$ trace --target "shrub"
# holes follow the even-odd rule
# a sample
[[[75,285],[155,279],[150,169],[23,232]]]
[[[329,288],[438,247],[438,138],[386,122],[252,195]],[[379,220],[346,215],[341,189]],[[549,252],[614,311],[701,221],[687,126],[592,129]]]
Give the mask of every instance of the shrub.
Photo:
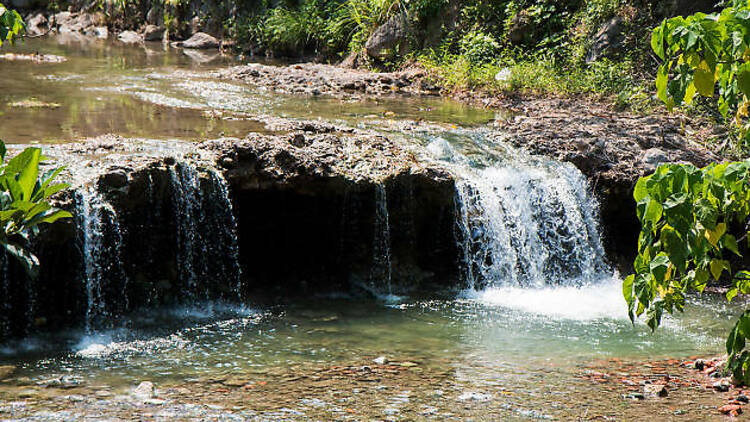
[[[469,62],[477,64],[490,63],[496,60],[501,47],[492,35],[480,31],[474,30],[463,36],[460,42],[460,49],[461,53]]]

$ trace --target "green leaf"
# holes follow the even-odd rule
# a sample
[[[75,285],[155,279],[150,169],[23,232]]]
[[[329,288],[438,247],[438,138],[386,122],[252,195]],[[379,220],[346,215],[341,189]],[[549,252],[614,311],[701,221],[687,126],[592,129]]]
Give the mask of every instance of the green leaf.
[[[37,148],[29,148],[30,152],[28,158],[18,177],[18,181],[23,193],[23,200],[31,200],[35,184],[36,184],[39,170],[39,160],[41,153],[41,149]]]
[[[715,247],[718,247],[718,243],[721,238],[726,232],[726,228],[727,228],[725,223],[718,223],[713,230],[705,229],[705,236],[709,243]]]
[[[724,270],[731,272],[731,268],[729,262],[724,260],[716,259],[712,259],[710,263],[710,270],[712,275],[717,282]]]
[[[667,255],[663,253],[660,253],[651,261],[650,266],[650,271],[657,283],[664,283],[665,279],[668,269],[670,261]]]
[[[694,71],[694,84],[696,89],[699,94],[705,97],[713,97],[715,84],[714,72],[709,67],[708,63],[704,60],[700,64]]]
[[[667,89],[668,85],[668,72],[665,64],[659,67],[657,74],[656,82],[657,96],[663,103],[668,104],[669,100]]]
[[[725,234],[723,238],[722,242],[725,248],[729,250],[735,254],[741,257],[742,256],[739,250],[736,238],[733,235],[729,234]]]
[[[746,97],[750,98],[750,63],[743,63],[738,69],[736,78],[740,90]]]
[[[24,267],[27,273],[31,278],[35,278],[38,276],[39,266],[39,262],[36,256],[28,250],[14,243],[4,243],[3,245],[7,252],[8,252],[17,259]]]

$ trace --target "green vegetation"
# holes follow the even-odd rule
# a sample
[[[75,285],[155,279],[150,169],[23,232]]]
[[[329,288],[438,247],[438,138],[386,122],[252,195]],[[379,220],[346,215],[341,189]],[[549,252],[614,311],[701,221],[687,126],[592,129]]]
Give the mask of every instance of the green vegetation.
[[[358,64],[388,70],[417,63],[426,67],[436,83],[449,91],[482,90],[495,94],[518,92],[558,96],[588,94],[610,97],[623,106],[640,107],[649,104],[648,86],[654,63],[648,44],[648,30],[661,18],[649,2],[617,0],[462,0],[458,2],[443,0],[239,0],[233,10],[223,2],[205,2],[198,10],[185,0],[162,0],[147,3],[141,0],[119,0],[113,3],[100,0],[96,4],[105,13],[111,25],[132,28],[143,22],[149,9],[157,11],[172,36],[189,34],[188,28],[196,15],[202,27],[234,39],[239,49],[256,54],[297,57],[312,56],[331,61],[338,61],[351,54],[359,54]],[[408,34],[388,57],[373,58],[364,53],[364,47],[369,37],[393,16],[400,16],[406,24]],[[620,18],[617,46],[592,57],[589,50],[599,29],[614,16]]]
[[[49,202],[50,197],[68,187],[67,184],[53,182],[63,168],[53,169],[41,175],[39,167],[42,157],[40,148],[27,148],[5,163],[7,150],[5,144],[0,140],[0,204],[0,245],[9,253],[21,262],[30,276],[36,276],[40,262],[25,246],[28,242],[29,236],[36,233],[40,224],[56,222],[58,219],[71,217],[70,213],[52,207]],[[4,41],[12,42],[24,32],[24,24],[17,12],[6,9],[0,3],[0,45]]]
[[[654,330],[658,327],[664,312],[671,313],[684,310],[686,294],[692,291],[702,292],[708,283],[730,283],[726,297],[730,301],[739,294],[750,294],[750,271],[733,269],[750,269],[745,257],[750,247],[750,160],[739,162],[716,164],[700,169],[687,165],[663,165],[652,175],[638,180],[634,194],[642,227],[638,243],[638,255],[634,263],[635,273],[625,279],[622,288],[632,320],[646,312],[648,325]],[[716,99],[716,107],[736,128],[734,140],[738,152],[746,155],[748,146],[748,108],[750,102],[750,8],[746,0],[736,0],[717,15],[698,14],[666,20],[653,31],[652,44],[654,52],[663,60],[656,81],[659,98],[669,107],[688,105],[698,96]],[[750,337],[750,311],[744,311],[727,338],[728,366],[736,380],[750,385],[750,351],[746,350],[746,342]]]
[[[11,43],[25,31],[25,25],[20,15],[15,10],[6,9],[2,3],[0,3],[0,47],[5,42],[11,42]]]

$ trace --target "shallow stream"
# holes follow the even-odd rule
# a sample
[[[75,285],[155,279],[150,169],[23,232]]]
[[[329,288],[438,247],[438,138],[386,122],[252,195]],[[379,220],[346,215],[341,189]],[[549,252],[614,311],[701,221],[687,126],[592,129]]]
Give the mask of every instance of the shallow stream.
[[[195,57],[156,45],[124,47],[106,43],[60,44],[53,40],[27,40],[8,51],[60,54],[69,60],[58,64],[0,61],[1,138],[10,143],[67,142],[110,133],[131,137],[192,141],[266,130],[261,122],[264,116],[332,120],[376,127],[379,119],[427,121],[445,125],[445,131],[427,130],[408,135],[426,156],[456,167],[468,182],[458,198],[466,210],[466,280],[455,280],[460,292],[437,292],[430,298],[385,295],[367,302],[344,293],[271,307],[201,302],[189,306],[138,311],[106,329],[78,330],[11,341],[0,347],[0,364],[15,366],[14,375],[0,383],[0,418],[35,420],[75,419],[102,413],[111,418],[143,417],[156,419],[357,420],[574,419],[583,414],[637,418],[651,412],[628,413],[629,401],[612,391],[581,380],[580,375],[596,363],[668,359],[721,353],[723,336],[741,306],[727,307],[718,297],[693,298],[685,315],[670,319],[653,335],[642,323],[630,325],[618,278],[607,265],[601,251],[595,208],[579,172],[568,165],[521,156],[483,138],[481,126],[495,119],[495,113],[433,98],[391,98],[358,101],[286,96],[210,77],[210,71],[239,61],[227,56]],[[134,400],[132,390],[144,380],[156,384],[156,397]],[[698,398],[675,404],[699,413]],[[595,398],[600,394],[612,403],[605,406]],[[524,202],[529,194],[537,202]]]

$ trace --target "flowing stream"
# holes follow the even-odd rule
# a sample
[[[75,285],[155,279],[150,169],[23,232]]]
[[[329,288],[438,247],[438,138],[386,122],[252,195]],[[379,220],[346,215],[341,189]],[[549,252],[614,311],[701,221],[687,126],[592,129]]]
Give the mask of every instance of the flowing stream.
[[[174,246],[185,296],[180,305],[132,310],[127,302],[128,281],[120,258],[122,238],[116,212],[92,186],[76,191],[77,223],[84,264],[79,273],[86,300],[84,328],[10,341],[0,347],[0,363],[15,366],[14,378],[0,386],[0,418],[25,410],[13,407],[23,392],[39,399],[28,406],[41,417],[18,420],[58,420],[120,409],[122,418],[135,414],[125,398],[143,380],[173,389],[198,384],[215,391],[227,388],[229,378],[242,377],[257,386],[280,385],[271,399],[286,403],[280,413],[253,413],[240,401],[208,407],[161,407],[170,403],[151,402],[158,417],[167,420],[170,414],[210,419],[304,420],[308,417],[345,419],[350,402],[341,397],[322,402],[312,393],[284,393],[294,380],[320,378],[320,368],[356,365],[363,372],[381,358],[416,364],[425,377],[440,373],[442,378],[426,378],[408,389],[388,384],[388,379],[344,389],[350,394],[382,396],[382,402],[370,407],[370,419],[456,419],[466,409],[482,417],[482,405],[505,420],[572,418],[580,395],[597,394],[593,387],[571,380],[584,364],[603,359],[654,359],[720,352],[722,336],[740,305],[729,306],[713,297],[691,298],[685,315],[669,318],[656,334],[628,320],[617,274],[608,266],[600,237],[598,205],[583,175],[572,165],[523,154],[474,126],[492,120],[492,113],[433,99],[388,100],[350,104],[336,100],[287,97],[209,78],[204,72],[230,61],[224,57],[210,65],[193,63],[179,54],[121,47],[58,45],[51,41],[31,40],[19,50],[37,49],[68,56],[67,63],[54,66],[0,63],[0,69],[12,74],[0,81],[0,111],[4,114],[0,137],[12,141],[65,142],[108,132],[159,139],[199,139],[261,130],[258,123],[241,118],[242,109],[259,108],[269,115],[359,122],[369,115],[393,112],[401,118],[454,123],[459,127],[407,135],[426,158],[443,162],[459,177],[455,194],[455,239],[461,254],[462,277],[454,281],[461,294],[436,293],[430,298],[393,295],[398,275],[392,270],[392,228],[387,187],[375,186],[371,269],[367,287],[381,299],[365,301],[346,292],[253,309],[245,300],[238,228],[227,182],[219,171],[178,162],[169,169]],[[80,400],[79,413],[66,413],[48,403],[73,402],[70,392],[48,398],[50,379],[62,382],[82,378],[87,386],[74,394],[99,394],[98,398]],[[45,109],[12,106],[26,97],[60,105]],[[0,293],[10,289],[6,259],[0,265]],[[208,293],[220,278],[232,287],[220,298]],[[238,114],[232,119],[213,120],[207,110]],[[168,209],[158,206],[149,215],[157,222]],[[156,197],[150,184],[145,195]],[[120,67],[118,57],[129,59]]]

